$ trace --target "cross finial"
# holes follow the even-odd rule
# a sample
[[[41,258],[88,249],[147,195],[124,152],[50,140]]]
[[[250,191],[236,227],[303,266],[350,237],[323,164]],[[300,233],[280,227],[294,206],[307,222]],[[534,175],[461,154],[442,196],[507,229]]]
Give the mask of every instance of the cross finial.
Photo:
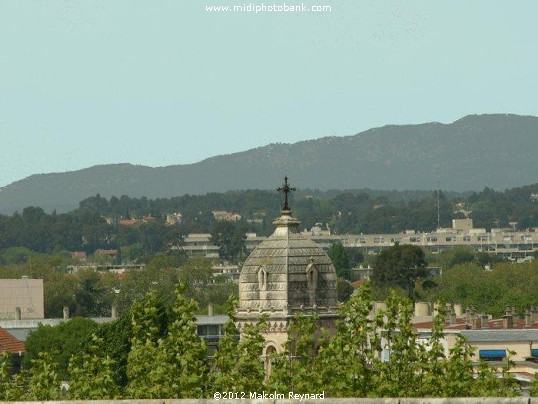
[[[289,186],[288,182],[288,178],[289,177],[285,176],[285,180],[281,187],[277,188],[277,191],[282,192],[285,194],[285,203],[283,209],[283,211],[290,211],[288,200],[289,193],[293,191],[296,191],[296,188],[292,187]]]

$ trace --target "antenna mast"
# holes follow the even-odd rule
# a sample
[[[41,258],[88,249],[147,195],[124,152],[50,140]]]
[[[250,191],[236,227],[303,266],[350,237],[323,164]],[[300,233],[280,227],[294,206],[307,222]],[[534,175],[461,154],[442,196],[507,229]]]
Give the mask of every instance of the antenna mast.
[[[438,164],[436,168],[437,174],[437,229],[440,229],[440,168]]]

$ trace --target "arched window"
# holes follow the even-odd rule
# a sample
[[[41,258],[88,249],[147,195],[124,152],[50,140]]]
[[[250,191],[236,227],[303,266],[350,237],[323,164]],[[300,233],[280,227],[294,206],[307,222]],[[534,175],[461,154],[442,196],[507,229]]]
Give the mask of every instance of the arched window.
[[[264,267],[260,267],[258,270],[258,282],[259,290],[267,290],[267,272],[265,268]]]
[[[309,264],[306,269],[307,283],[308,289],[311,290],[315,291],[317,287],[318,275],[318,271],[313,259],[312,258]]]
[[[265,365],[266,377],[267,379],[270,375],[272,371],[272,360],[271,355],[272,355],[277,352],[277,351],[275,346],[271,344],[272,345],[267,345],[265,349],[265,356],[264,354],[265,360]]]

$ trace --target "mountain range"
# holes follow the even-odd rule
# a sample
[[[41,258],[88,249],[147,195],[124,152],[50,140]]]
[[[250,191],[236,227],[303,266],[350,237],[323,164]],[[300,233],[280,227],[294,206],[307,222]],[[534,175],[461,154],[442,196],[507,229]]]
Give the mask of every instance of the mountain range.
[[[123,195],[153,198],[248,189],[274,189],[281,183],[284,175],[288,175],[293,185],[303,189],[357,189],[361,188],[407,190],[405,189],[434,190],[439,185],[441,189],[455,191],[478,191],[487,186],[498,190],[538,182],[537,158],[538,142],[538,117],[502,114],[470,115],[449,124],[431,123],[412,125],[389,125],[344,137],[327,137],[290,144],[273,144],[237,153],[212,157],[193,164],[155,167],[127,164],[100,165],[80,170],[61,173],[37,174],[0,188],[0,213],[10,213],[28,206],[39,206],[47,210],[67,211],[77,207],[79,201],[98,193],[106,197]]]

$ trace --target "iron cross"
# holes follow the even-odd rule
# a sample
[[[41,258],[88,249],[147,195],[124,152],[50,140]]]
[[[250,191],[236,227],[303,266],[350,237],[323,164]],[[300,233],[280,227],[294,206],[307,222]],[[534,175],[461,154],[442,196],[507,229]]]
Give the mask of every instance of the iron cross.
[[[288,182],[288,178],[289,177],[285,176],[285,180],[283,185],[276,190],[279,192],[283,192],[285,195],[285,203],[283,209],[283,211],[288,211],[290,210],[288,202],[288,197],[290,192],[295,191],[296,191],[296,188],[292,187],[289,186]]]

